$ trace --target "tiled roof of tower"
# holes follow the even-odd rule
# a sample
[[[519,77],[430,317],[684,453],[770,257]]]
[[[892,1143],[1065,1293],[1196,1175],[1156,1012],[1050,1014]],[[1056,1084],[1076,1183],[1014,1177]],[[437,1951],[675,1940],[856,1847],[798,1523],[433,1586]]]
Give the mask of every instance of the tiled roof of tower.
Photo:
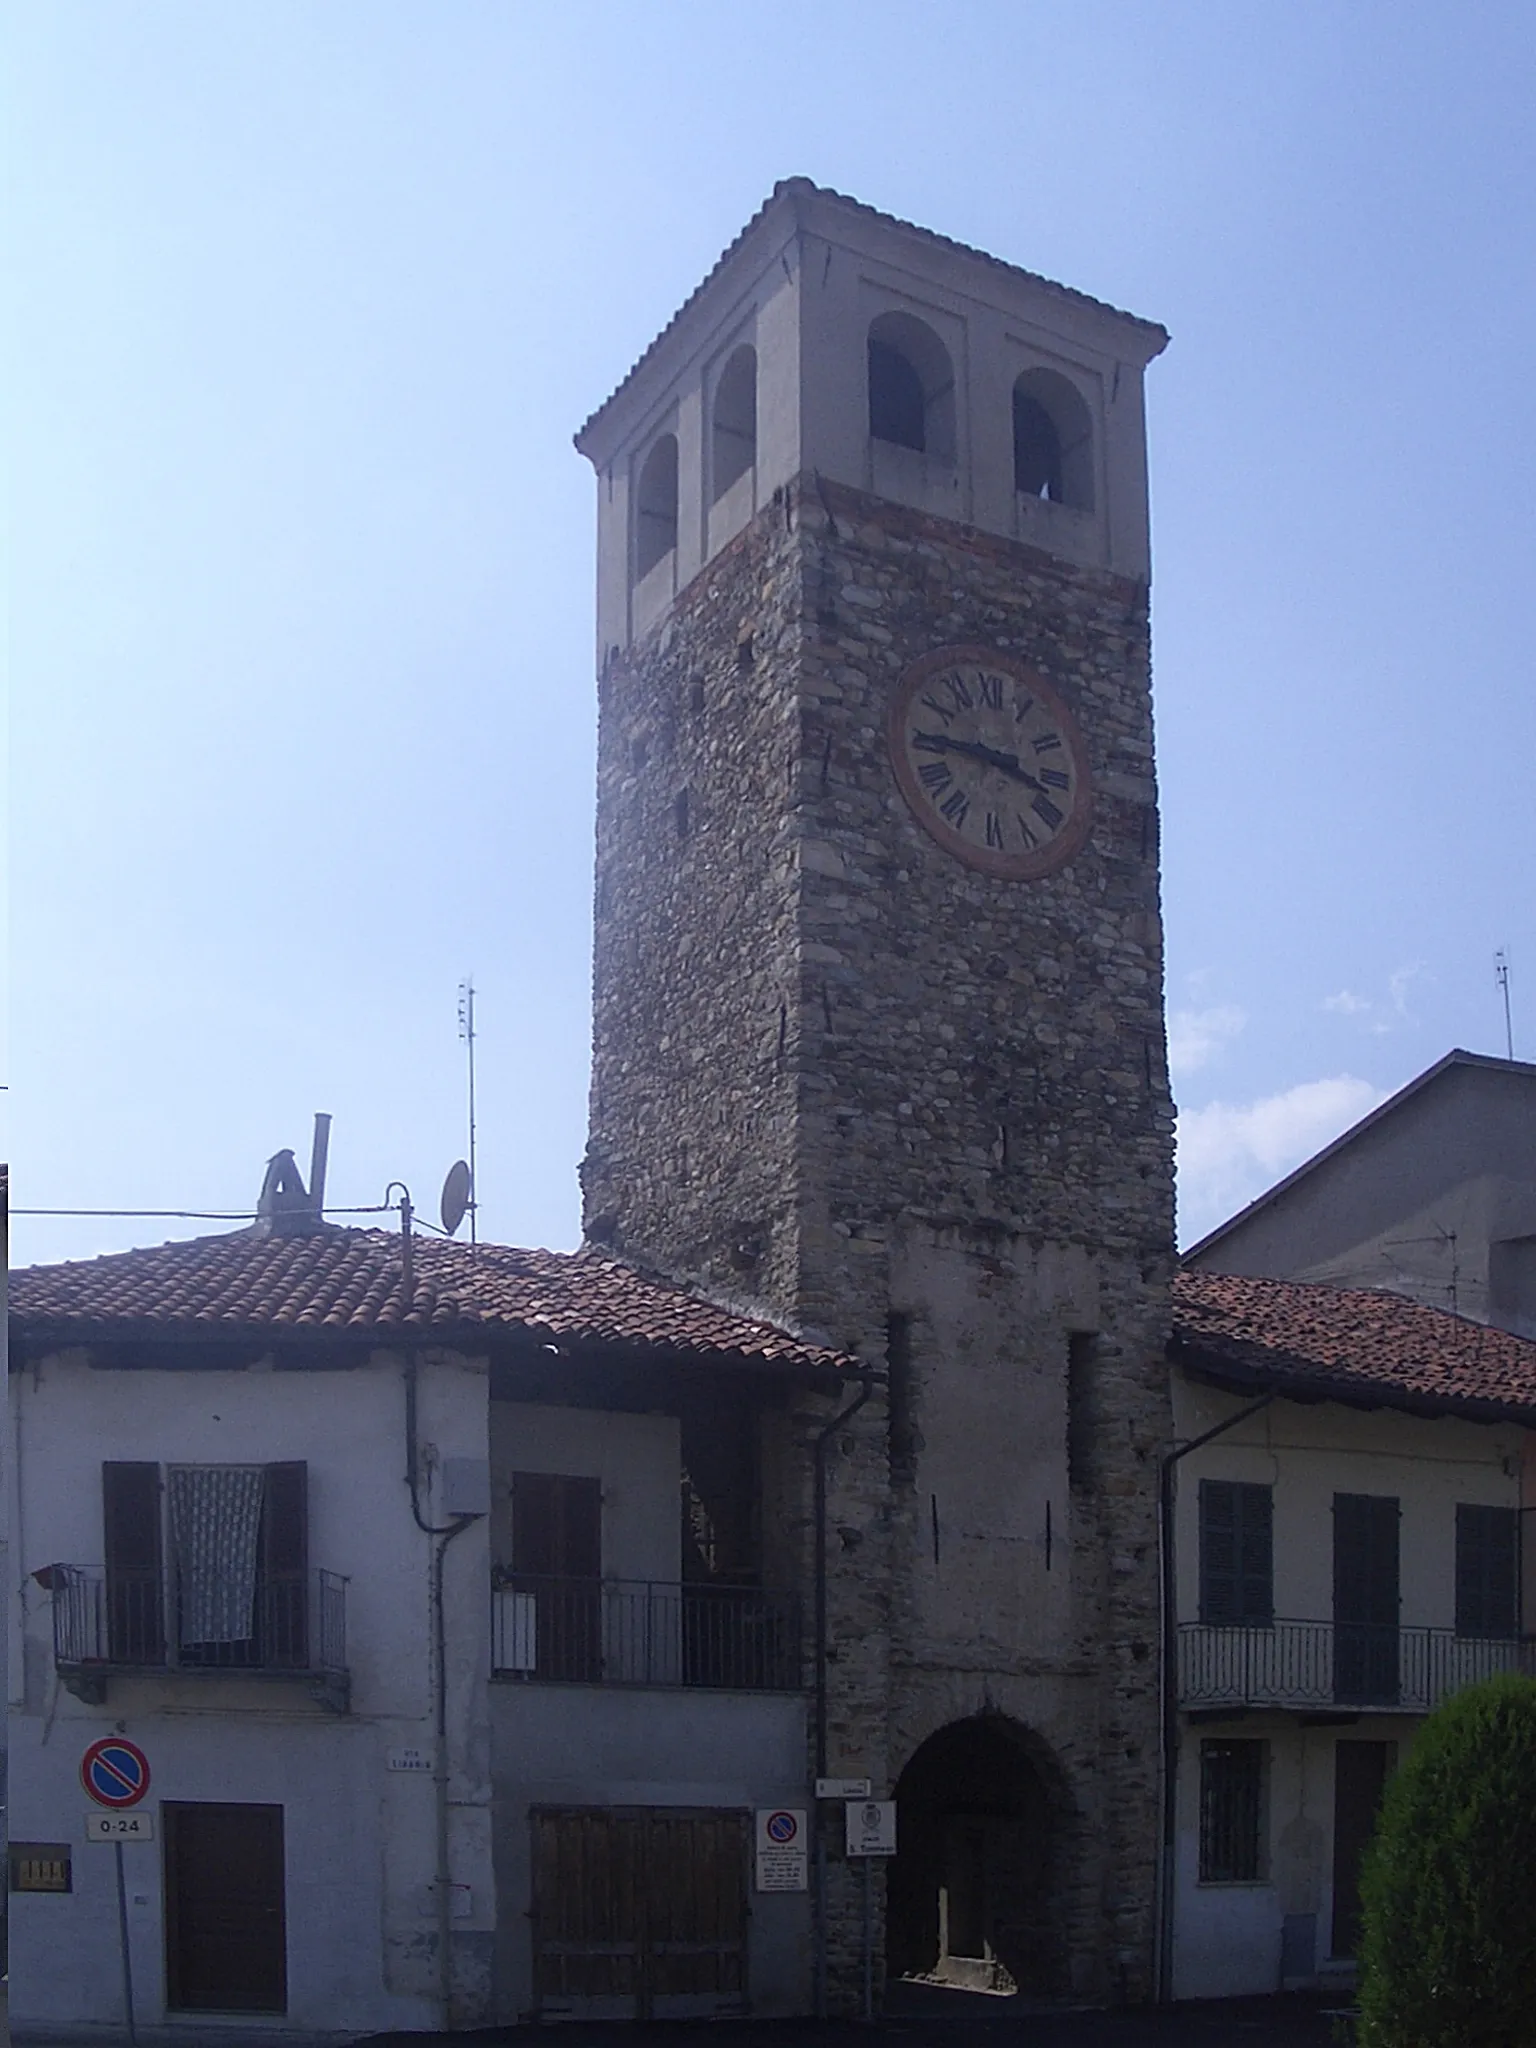
[[[389,1231],[325,1228],[294,1236],[246,1230],[77,1262],[20,1269],[10,1276],[11,1329],[24,1340],[56,1344],[162,1334],[327,1332],[465,1342],[522,1335],[547,1342],[677,1353],[715,1362],[835,1372],[856,1370],[855,1360],[636,1271],[592,1249],[569,1253],[415,1239],[413,1246],[414,1287],[406,1300],[400,1238]]]
[[[1536,1343],[1391,1293],[1185,1269],[1175,1277],[1173,1356],[1185,1364],[1230,1384],[1311,1400],[1332,1399],[1353,1405],[1394,1406],[1416,1412],[1461,1414],[1476,1419],[1515,1419],[1536,1423]]]
[[[584,421],[574,437],[577,443],[661,345],[778,200],[798,193],[825,199],[869,219],[879,221],[919,237],[932,244],[985,263],[1007,273],[1024,278],[1068,300],[1115,316],[1155,333],[1166,333],[1159,325],[989,253],[879,209],[801,176],[778,181],[772,192],[722,252],[712,267],[643,351],[613,391]]]

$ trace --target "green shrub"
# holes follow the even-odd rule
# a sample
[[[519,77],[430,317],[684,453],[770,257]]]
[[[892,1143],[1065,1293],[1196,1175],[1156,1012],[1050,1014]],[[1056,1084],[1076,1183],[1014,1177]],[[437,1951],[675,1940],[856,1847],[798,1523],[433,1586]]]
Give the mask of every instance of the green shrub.
[[[1536,2048],[1536,1680],[1508,1674],[1467,1690],[1440,1707],[1425,1723],[1407,1760],[1388,1788],[1376,1834],[1362,1873],[1363,1923],[1359,2039],[1363,2048]]]

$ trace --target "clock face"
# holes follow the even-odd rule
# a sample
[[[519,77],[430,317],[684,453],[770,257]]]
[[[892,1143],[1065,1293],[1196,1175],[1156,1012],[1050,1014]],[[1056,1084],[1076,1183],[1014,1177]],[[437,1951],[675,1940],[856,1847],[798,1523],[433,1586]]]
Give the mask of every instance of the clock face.
[[[982,872],[1013,880],[1043,876],[1068,859],[1082,843],[1088,829],[1091,793],[1084,743],[1070,712],[1040,676],[1012,657],[977,647],[954,647],[923,657],[905,673],[892,708],[888,739],[897,782],[920,823],[945,850]]]

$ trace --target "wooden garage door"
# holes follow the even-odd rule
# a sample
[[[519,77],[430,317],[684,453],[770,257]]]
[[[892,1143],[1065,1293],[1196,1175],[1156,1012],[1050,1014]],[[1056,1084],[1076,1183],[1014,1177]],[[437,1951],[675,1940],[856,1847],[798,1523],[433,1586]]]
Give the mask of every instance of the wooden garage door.
[[[602,1808],[533,1810],[535,1992],[540,2013],[639,2019],[685,2017],[744,2008],[746,2000],[746,1934],[749,1816],[736,1811]]]

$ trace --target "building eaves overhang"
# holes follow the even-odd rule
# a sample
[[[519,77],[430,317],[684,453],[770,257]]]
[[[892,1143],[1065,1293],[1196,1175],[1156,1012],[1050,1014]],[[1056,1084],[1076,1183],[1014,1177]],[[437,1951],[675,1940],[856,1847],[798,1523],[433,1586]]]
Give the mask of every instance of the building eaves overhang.
[[[1234,1348],[1181,1339],[1176,1333],[1167,1350],[1170,1362],[1197,1381],[1238,1395],[1269,1394],[1305,1406],[1332,1404],[1360,1411],[1390,1410],[1426,1419],[1448,1418],[1536,1427],[1536,1396],[1527,1402],[1457,1392],[1433,1393],[1383,1382],[1351,1381],[1302,1359],[1284,1357],[1264,1349],[1245,1355]]]

